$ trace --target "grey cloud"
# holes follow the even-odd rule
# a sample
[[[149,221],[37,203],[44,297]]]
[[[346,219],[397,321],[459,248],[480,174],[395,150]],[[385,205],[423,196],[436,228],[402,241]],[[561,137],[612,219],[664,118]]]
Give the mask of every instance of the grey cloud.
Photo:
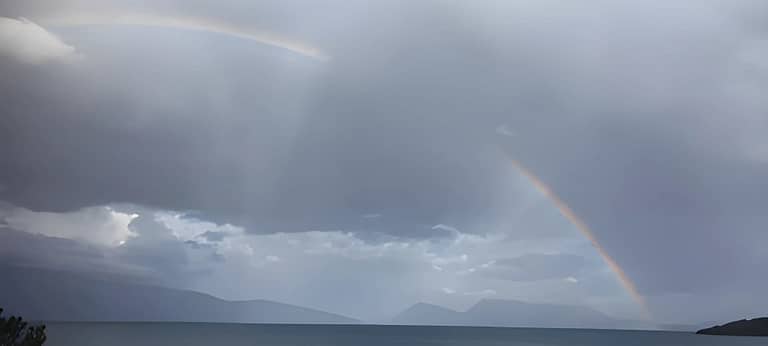
[[[42,268],[107,275],[130,280],[183,288],[200,275],[206,274],[209,269],[209,261],[219,262],[223,260],[214,245],[185,241],[173,236],[171,230],[151,218],[152,212],[140,207],[142,215],[132,220],[128,227],[136,234],[120,245],[112,246],[91,242],[87,239],[73,235],[68,232],[46,232],[55,236],[41,234],[36,230],[18,230],[6,225],[0,226],[0,258],[4,265]],[[108,231],[98,229],[105,220],[103,215],[96,215],[90,212],[73,212],[68,216],[59,216],[63,219],[82,218],[80,226],[90,232],[99,231],[103,232]],[[55,228],[55,224],[45,226]]]
[[[201,275],[209,275],[211,270],[211,262],[222,261],[214,246],[195,243],[190,243],[173,235],[171,230],[153,218],[151,213],[146,213],[131,221],[130,228],[140,236],[128,240],[121,246],[115,249],[115,255],[122,263],[127,263],[149,269],[160,279],[162,284],[170,286],[184,287]]]
[[[86,272],[107,277],[119,278],[136,282],[157,283],[157,278],[151,271],[141,267],[128,264],[116,259],[113,253],[108,249],[86,244],[75,240],[51,237],[38,234],[31,234],[9,228],[0,228],[0,259],[2,266],[39,268],[78,272]]]
[[[714,284],[711,279],[688,274],[694,268],[705,267],[716,272],[722,280],[752,280],[750,271],[729,271],[731,267],[756,268],[758,264],[749,244],[762,234],[762,226],[767,221],[761,212],[766,191],[759,180],[767,171],[757,165],[730,159],[714,160],[692,150],[687,152],[672,138],[656,138],[656,143],[635,141],[639,127],[622,129],[609,140],[597,139],[589,148],[590,156],[579,156],[578,164],[567,165],[550,162],[546,169],[540,162],[548,161],[546,155],[524,161],[533,166],[592,227],[607,248],[639,283],[642,289],[650,293],[656,289],[687,290],[707,287]],[[567,155],[568,149],[560,148],[559,152]]]
[[[505,280],[518,281],[530,281],[560,279],[564,279],[570,276],[577,276],[580,270],[586,266],[586,260],[582,257],[577,255],[561,254],[528,254],[517,257],[498,259],[483,265],[477,270],[477,274]]]
[[[203,238],[208,241],[211,242],[219,242],[223,240],[227,235],[226,233],[219,231],[211,231],[209,230],[199,235],[199,237]]]
[[[68,95],[55,80],[46,83],[19,78],[23,84],[8,85],[14,100],[8,107],[8,128],[24,127],[25,131],[9,133],[9,169],[1,180],[11,182],[4,198],[34,209],[61,210],[112,202],[129,202],[177,210],[191,210],[208,219],[245,225],[253,232],[345,229],[424,236],[429,235],[428,226],[443,221],[465,226],[498,214],[499,183],[510,178],[497,174],[504,163],[488,130],[495,126],[508,104],[498,102],[503,93],[499,86],[523,92],[525,86],[512,84],[494,68],[493,52],[483,47],[472,33],[452,24],[456,14],[451,9],[408,11],[387,8],[387,15],[375,25],[386,30],[369,32],[365,43],[344,35],[335,40],[356,47],[339,51],[338,59],[322,66],[298,66],[300,73],[277,74],[273,60],[252,58],[222,61],[226,50],[206,58],[221,62],[216,68],[223,84],[211,86],[210,77],[189,73],[187,64],[170,61],[129,49],[111,57],[110,70],[119,65],[116,80],[143,78],[159,86],[118,87],[81,77],[108,73],[70,70],[66,77],[86,85],[87,93]],[[54,113],[23,99],[37,93],[60,95],[62,104]],[[351,216],[365,213],[370,209],[389,216],[375,225]],[[68,122],[54,130],[48,121],[29,122],[29,118],[53,116]],[[194,61],[195,45],[174,47]],[[385,21],[401,14],[402,29],[395,29]],[[45,178],[48,171],[62,172],[55,182]],[[399,40],[406,30],[417,35],[413,40]],[[82,49],[98,50],[93,37]],[[214,113],[223,126],[207,125]],[[285,88],[265,89],[265,83],[278,83]],[[95,52],[95,66],[107,62]],[[470,54],[443,54],[450,51],[474,51]],[[247,65],[250,73],[242,74],[236,69]],[[160,89],[173,79],[173,89]],[[37,157],[34,161],[22,163],[24,157]],[[288,105],[305,104],[305,111]],[[266,93],[254,99],[253,90]],[[304,99],[295,95],[316,92]],[[314,80],[323,69],[323,80]],[[221,104],[209,95],[220,96]],[[183,107],[174,100],[185,99]],[[236,49],[223,44],[221,49]]]
[[[494,153],[482,154],[493,146],[480,131],[470,140],[460,131],[468,127],[458,109],[442,118],[435,117],[448,90],[436,90],[431,99],[396,102],[399,80],[386,81],[399,71],[364,72],[357,57],[324,65],[298,61],[299,70],[284,74],[274,62],[258,55],[227,62],[219,53],[206,58],[217,60],[222,85],[212,87],[209,76],[189,73],[190,65],[140,53],[144,50],[119,52],[106,67],[119,69],[117,80],[143,78],[153,86],[119,86],[87,77],[108,73],[91,71],[107,61],[99,52],[91,58],[95,67],[82,65],[64,70],[66,80],[42,80],[43,74],[13,78],[16,82],[4,86],[9,91],[4,128],[15,130],[7,136],[8,167],[1,180],[9,184],[3,198],[34,209],[64,211],[83,206],[115,202],[128,202],[171,209],[199,211],[202,218],[245,225],[253,232],[292,231],[311,229],[373,229],[379,232],[399,232],[402,228],[421,229],[445,218],[482,218],[492,206],[495,189]],[[389,216],[387,225],[373,225],[354,216],[376,209]],[[55,112],[28,98],[60,98]],[[175,48],[192,56],[197,46],[192,44]],[[82,93],[62,86],[73,82],[84,85]],[[301,97],[315,88],[330,92],[305,98]],[[314,79],[322,69],[329,69],[322,84]],[[371,89],[351,100],[347,95],[361,89]],[[100,46],[79,42],[83,49],[95,51]],[[361,88],[361,76],[370,76],[370,85]],[[61,172],[55,181],[46,178],[49,171]],[[417,79],[440,87],[425,75]],[[429,74],[441,73],[438,66],[431,66]],[[208,126],[215,117],[223,126]],[[239,73],[240,66],[248,66],[249,73]],[[240,49],[223,43],[221,49]],[[393,47],[404,53],[411,47]],[[266,88],[279,82],[284,88]],[[447,133],[440,123],[452,125]],[[185,105],[177,104],[174,99],[185,99]],[[294,105],[307,104],[304,111]],[[441,62],[446,68],[454,62]]]

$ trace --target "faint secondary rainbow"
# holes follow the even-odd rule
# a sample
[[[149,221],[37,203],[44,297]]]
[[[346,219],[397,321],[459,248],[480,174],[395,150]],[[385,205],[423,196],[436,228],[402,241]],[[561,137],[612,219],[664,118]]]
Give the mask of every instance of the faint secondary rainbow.
[[[632,298],[639,306],[646,317],[650,319],[651,316],[644,297],[638,291],[634,283],[616,262],[605,250],[587,224],[546,184],[517,160],[512,159],[513,166],[524,176],[546,197],[552,202],[562,215],[574,225],[590,242],[610,268],[617,276],[622,285]]]
[[[263,44],[284,49],[304,56],[319,60],[329,60],[329,56],[321,50],[305,43],[268,32],[240,26],[220,21],[205,18],[182,16],[167,16],[143,13],[124,13],[77,13],[61,14],[40,18],[40,22],[47,25],[64,26],[109,25],[128,25],[137,26],[160,27],[207,32],[216,33],[253,41]]]

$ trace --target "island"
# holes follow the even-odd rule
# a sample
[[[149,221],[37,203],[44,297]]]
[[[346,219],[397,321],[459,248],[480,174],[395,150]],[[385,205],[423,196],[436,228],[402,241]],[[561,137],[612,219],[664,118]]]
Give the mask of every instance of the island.
[[[763,318],[745,319],[700,330],[695,334],[714,335],[746,336],[768,336],[768,317],[761,317]]]

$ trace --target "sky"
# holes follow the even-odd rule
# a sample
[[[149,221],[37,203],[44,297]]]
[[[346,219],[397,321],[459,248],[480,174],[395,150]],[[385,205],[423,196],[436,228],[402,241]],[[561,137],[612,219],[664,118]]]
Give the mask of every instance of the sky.
[[[201,291],[227,299],[267,299],[313,307],[369,321],[383,321],[418,301],[462,310],[484,298],[589,306],[619,318],[692,323],[766,314],[768,251],[768,41],[768,6],[761,0],[610,1],[606,0],[424,1],[164,1],[26,0],[0,3],[0,259],[9,264],[123,276],[135,281]]]

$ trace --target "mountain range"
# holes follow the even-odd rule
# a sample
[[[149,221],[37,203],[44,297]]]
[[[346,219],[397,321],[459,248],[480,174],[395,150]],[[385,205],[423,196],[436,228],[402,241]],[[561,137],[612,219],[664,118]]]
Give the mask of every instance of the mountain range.
[[[335,314],[298,306],[264,300],[228,301],[210,295],[192,291],[125,282],[111,278],[58,271],[11,267],[3,267],[0,271],[0,306],[9,314],[18,314],[29,320],[60,321],[171,321],[249,323],[309,323],[340,324],[359,323],[355,319]]]
[[[461,312],[430,304],[418,303],[407,309],[393,319],[392,322],[396,324],[436,325],[494,326],[505,327],[549,327],[572,328],[640,328],[650,327],[645,323],[614,319],[596,310],[586,307],[549,304],[536,304],[519,301],[494,299],[483,299],[465,311]]]
[[[0,308],[4,308],[6,313],[20,315],[29,320],[58,321],[166,321],[244,323],[287,323],[354,324],[363,322],[350,317],[299,306],[265,300],[229,301],[199,292],[142,284],[112,276],[30,268],[0,266]],[[599,311],[587,307],[551,304],[538,304],[511,300],[483,299],[465,311],[457,311],[436,305],[419,302],[385,323],[403,325],[443,325],[521,327],[640,329],[697,330],[694,326],[660,326],[649,322],[615,319]]]

